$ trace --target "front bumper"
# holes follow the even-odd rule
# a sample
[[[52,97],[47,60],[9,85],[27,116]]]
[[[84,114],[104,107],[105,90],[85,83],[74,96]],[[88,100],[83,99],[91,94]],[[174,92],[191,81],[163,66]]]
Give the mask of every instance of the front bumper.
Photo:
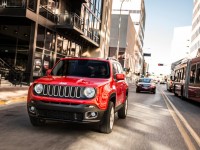
[[[157,89],[154,87],[139,87],[138,85],[137,89],[140,91],[146,91],[153,92]]]
[[[61,103],[63,104],[50,102],[43,101],[31,100],[27,105],[28,113],[30,116],[42,119],[49,120],[57,121],[72,122],[86,123],[97,122],[101,121],[101,117],[102,118],[105,111],[106,110],[101,110],[94,105],[80,104],[75,104]]]

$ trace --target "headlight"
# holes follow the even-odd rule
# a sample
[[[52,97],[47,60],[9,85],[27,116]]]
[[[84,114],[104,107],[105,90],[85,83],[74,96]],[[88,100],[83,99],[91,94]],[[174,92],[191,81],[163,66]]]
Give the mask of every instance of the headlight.
[[[41,94],[43,90],[43,85],[41,84],[36,84],[34,88],[34,89],[37,94]]]
[[[90,87],[86,87],[83,92],[84,96],[86,96],[88,98],[93,98],[95,95],[95,89]]]

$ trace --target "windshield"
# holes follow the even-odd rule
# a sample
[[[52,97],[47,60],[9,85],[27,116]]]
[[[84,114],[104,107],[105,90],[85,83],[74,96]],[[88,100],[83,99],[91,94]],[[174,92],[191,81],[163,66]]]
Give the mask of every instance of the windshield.
[[[151,83],[151,79],[147,78],[142,78],[138,80],[140,81],[138,82]]]
[[[74,76],[81,77],[98,78],[109,78],[110,76],[109,66],[108,62],[99,61],[95,60],[61,60],[53,69],[51,74],[55,76]]]

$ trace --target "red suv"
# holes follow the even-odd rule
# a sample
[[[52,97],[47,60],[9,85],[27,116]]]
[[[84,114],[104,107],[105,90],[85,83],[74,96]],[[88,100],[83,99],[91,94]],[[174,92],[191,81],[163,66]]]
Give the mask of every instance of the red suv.
[[[46,124],[46,120],[61,121],[66,121],[84,123],[91,123],[98,122],[100,132],[106,133],[110,133],[112,130],[114,122],[114,116],[115,112],[118,112],[118,117],[123,119],[126,118],[128,105],[128,85],[125,80],[125,76],[121,65],[118,61],[111,59],[87,58],[63,58],[51,69],[47,71],[47,75],[34,81],[34,83],[30,86],[27,99],[27,107],[30,120],[33,126],[38,126]]]

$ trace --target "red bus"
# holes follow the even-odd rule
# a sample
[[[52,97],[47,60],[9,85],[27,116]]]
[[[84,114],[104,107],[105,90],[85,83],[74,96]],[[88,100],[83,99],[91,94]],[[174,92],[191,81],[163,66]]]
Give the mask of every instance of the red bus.
[[[200,102],[200,57],[195,58],[186,60],[182,60],[182,61],[180,64],[176,65],[174,69],[175,73],[174,78],[174,94],[181,97],[182,98],[184,98],[195,101]]]

